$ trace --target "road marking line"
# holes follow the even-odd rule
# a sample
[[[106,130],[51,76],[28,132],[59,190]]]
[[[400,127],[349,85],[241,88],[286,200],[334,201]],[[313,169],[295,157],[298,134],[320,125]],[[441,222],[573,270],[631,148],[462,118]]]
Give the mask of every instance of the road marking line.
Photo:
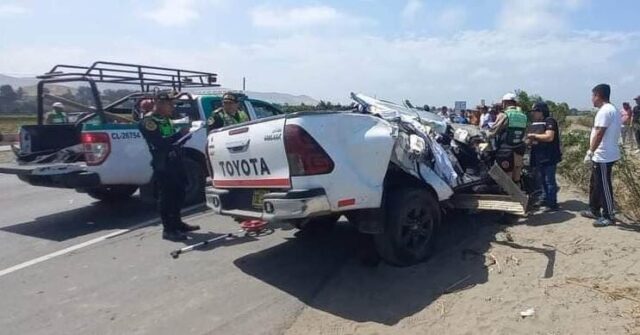
[[[67,254],[80,249],[127,233],[159,222],[161,221],[157,219],[152,219],[126,229],[119,229],[113,232],[66,248],[25,262],[5,269],[0,271],[0,277],[1,277],[14,272],[43,262],[59,256]],[[182,210],[184,212],[188,212],[202,206],[203,205],[196,205],[194,206],[188,207]],[[203,213],[197,213],[187,216],[187,218],[194,218]]]

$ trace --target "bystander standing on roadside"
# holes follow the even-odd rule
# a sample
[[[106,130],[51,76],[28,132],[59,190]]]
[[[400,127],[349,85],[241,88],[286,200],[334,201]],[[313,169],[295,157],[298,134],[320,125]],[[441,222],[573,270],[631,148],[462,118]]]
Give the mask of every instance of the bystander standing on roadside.
[[[478,113],[478,121],[477,126],[479,126],[481,128],[486,121],[489,116],[489,111],[488,106],[484,105],[480,105],[477,109]]]
[[[485,114],[483,119],[481,121],[480,127],[483,129],[487,129],[491,128],[491,127],[495,121],[499,113],[500,109],[498,106],[494,105],[489,109],[487,114]]]
[[[621,141],[622,145],[626,145],[629,139],[630,134],[631,136],[632,108],[628,102],[624,102],[622,107],[621,114],[622,127],[621,130]]]
[[[479,107],[475,110],[469,110],[468,113],[469,122],[471,125],[478,126],[480,125],[481,111],[483,106],[477,106]]]
[[[556,177],[557,166],[562,159],[560,139],[560,132],[557,121],[551,116],[547,104],[543,102],[538,102],[533,105],[532,110],[532,122],[544,122],[544,131],[540,133],[528,133],[527,137],[531,145],[531,154],[532,160],[531,164],[539,174],[544,192],[544,198],[542,205],[546,207],[545,212],[554,212],[560,209],[557,200],[558,187]]]
[[[640,154],[640,96],[638,96],[634,99],[636,104],[637,105],[633,108],[632,115],[632,127],[633,131],[632,132],[635,139],[636,145],[636,152]]]
[[[621,117],[614,105],[610,103],[611,87],[606,84],[600,84],[592,89],[592,100],[594,107],[599,109],[596,115],[590,137],[590,148],[587,153],[584,160],[586,164],[590,164],[592,168],[590,183],[589,210],[580,213],[584,217],[595,219],[594,226],[603,227],[615,224],[615,207],[614,194],[611,181],[613,165],[621,158],[619,146],[619,141],[621,130]]]

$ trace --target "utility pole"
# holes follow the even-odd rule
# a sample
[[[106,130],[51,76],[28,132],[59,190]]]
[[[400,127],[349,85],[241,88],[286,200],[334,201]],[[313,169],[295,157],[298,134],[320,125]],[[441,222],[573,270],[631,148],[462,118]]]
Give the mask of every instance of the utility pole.
[[[243,86],[243,91],[246,91],[246,77],[243,77],[242,88]]]

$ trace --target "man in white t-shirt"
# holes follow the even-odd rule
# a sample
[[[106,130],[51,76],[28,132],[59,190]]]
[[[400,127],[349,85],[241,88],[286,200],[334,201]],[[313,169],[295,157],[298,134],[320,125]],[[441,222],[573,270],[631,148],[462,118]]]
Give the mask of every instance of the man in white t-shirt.
[[[590,182],[589,210],[581,212],[584,217],[596,219],[594,226],[601,227],[612,225],[615,220],[615,205],[611,179],[611,173],[614,165],[621,157],[620,150],[618,145],[621,134],[621,114],[610,102],[610,86],[606,84],[600,84],[592,89],[592,104],[599,109],[596,115],[590,138],[590,148],[585,157],[585,163],[592,164],[592,172]]]

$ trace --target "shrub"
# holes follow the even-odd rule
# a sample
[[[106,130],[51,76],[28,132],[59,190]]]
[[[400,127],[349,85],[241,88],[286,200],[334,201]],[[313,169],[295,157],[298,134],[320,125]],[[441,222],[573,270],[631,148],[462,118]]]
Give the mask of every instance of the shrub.
[[[613,172],[613,185],[617,207],[623,212],[634,220],[640,220],[640,160],[635,159],[631,156],[623,149],[621,149],[623,158],[615,165]],[[591,167],[583,162],[585,154],[589,148],[589,135],[587,131],[573,130],[562,135],[563,149],[563,161],[559,166],[558,170],[560,174],[574,185],[582,189],[583,191],[588,192],[591,171]]]

